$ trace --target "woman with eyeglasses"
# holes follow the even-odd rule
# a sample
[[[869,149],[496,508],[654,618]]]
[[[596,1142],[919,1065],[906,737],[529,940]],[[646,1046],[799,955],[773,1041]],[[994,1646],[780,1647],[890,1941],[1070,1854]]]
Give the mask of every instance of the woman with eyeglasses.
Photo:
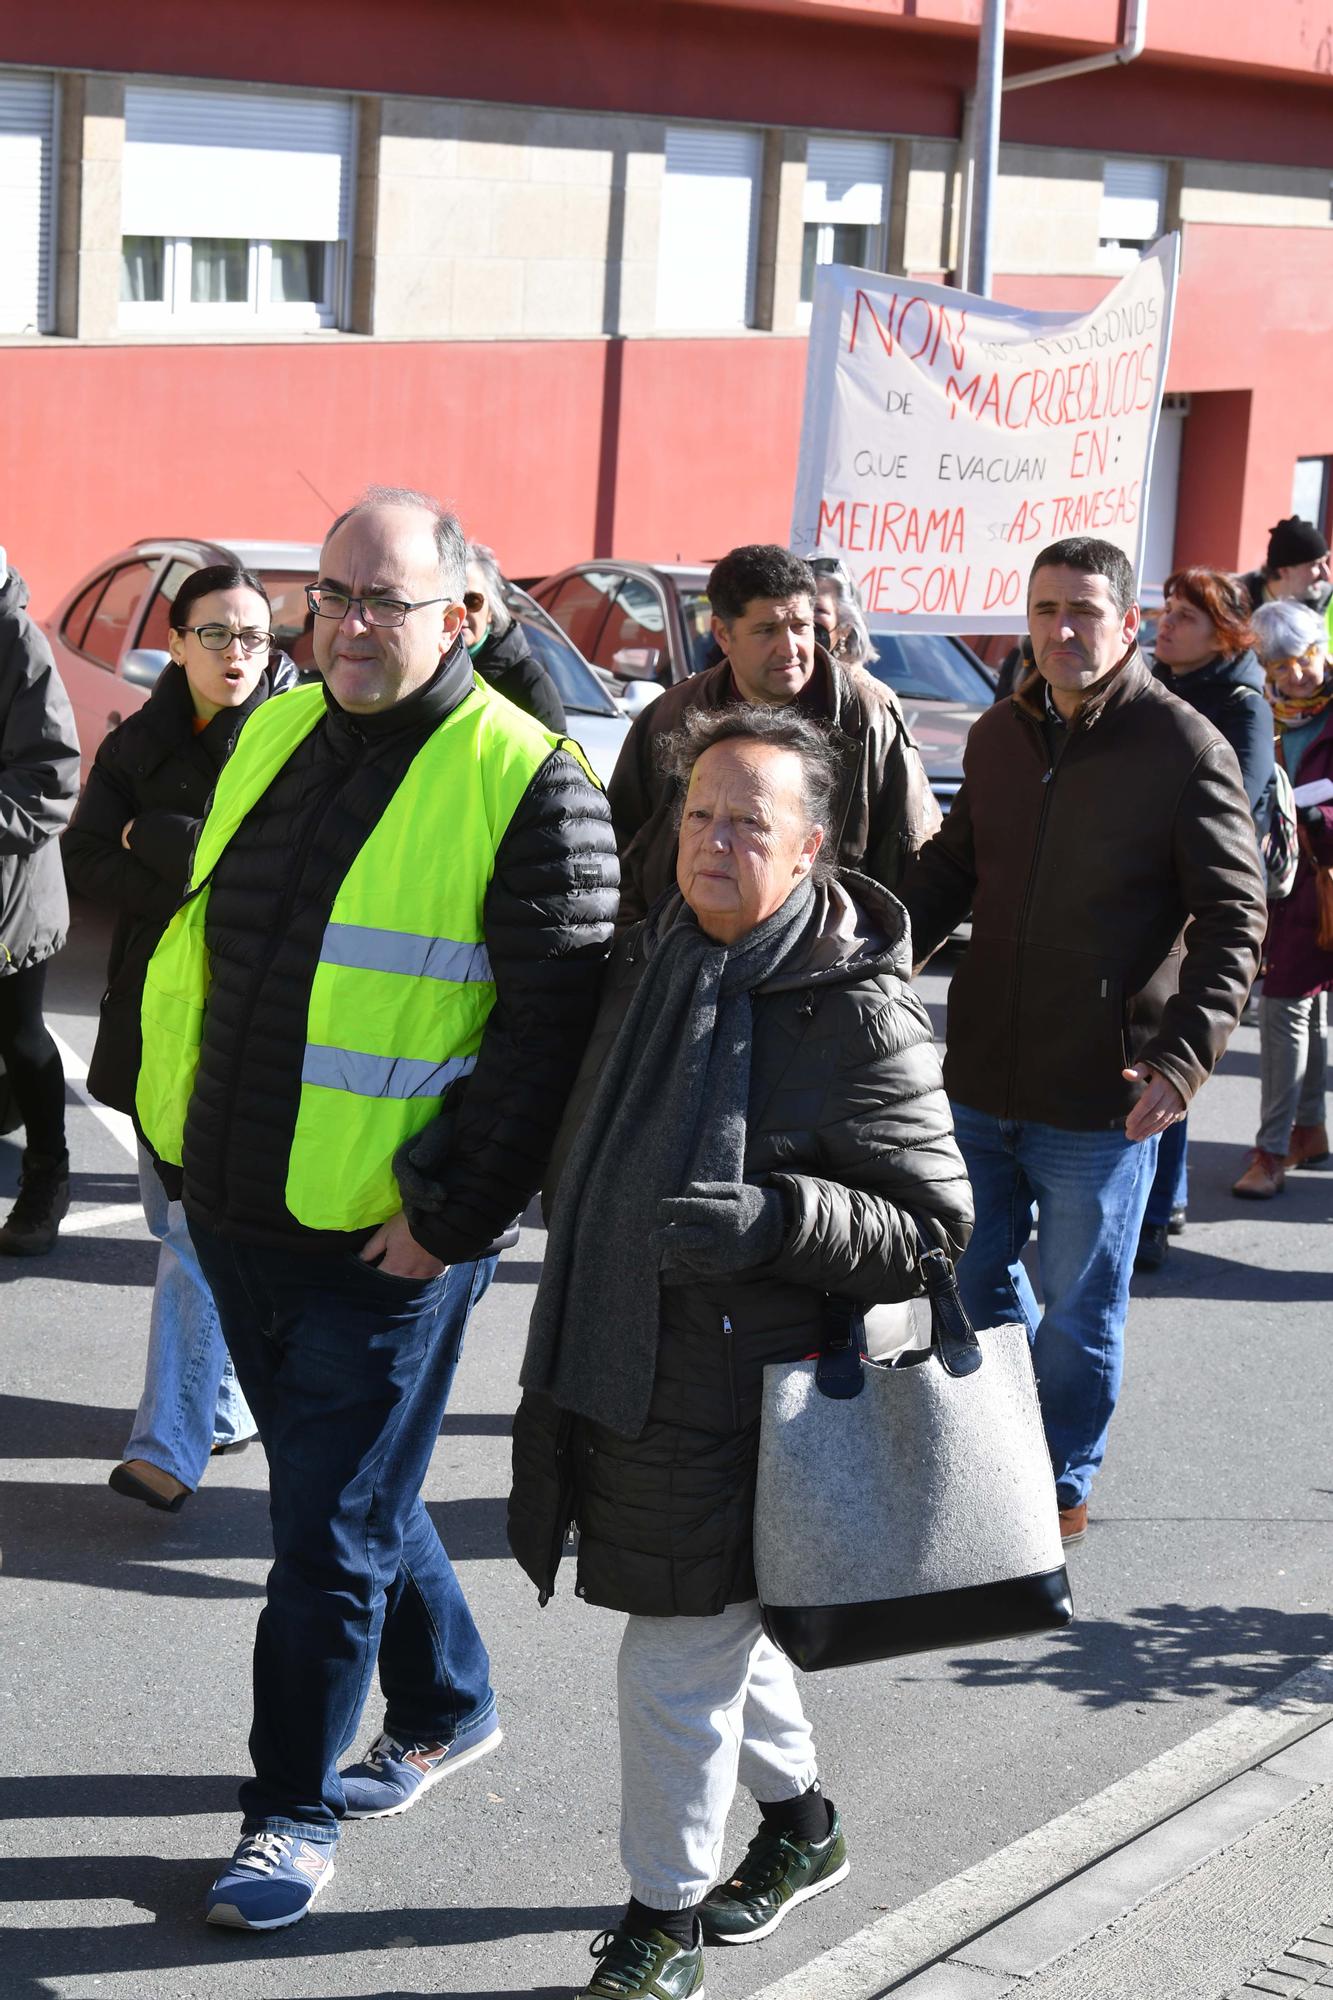
[[[103,739],[63,847],[67,874],[74,891],[117,913],[99,1029],[87,1083],[95,1097],[132,1117],[141,1052],[139,1015],[146,964],[187,887],[196,835],[217,778],[244,721],[270,695],[297,684],[297,671],[286,655],[272,650],[270,605],[260,579],[237,565],[218,565],[198,571],[183,585],[170,608],[170,658],[145,705]],[[157,1510],[177,1512],[200,1482],[211,1452],[238,1446],[256,1431],[220,1334],[215,1307],[191,1246],[181,1203],[167,1197],[149,1150],[140,1142],[139,1179],[147,1226],[161,1244],[152,1305],[145,1384],[124,1459],[109,1475],[112,1489]]]
[[[468,545],[465,640],[475,669],[494,690],[561,736],[567,727],[565,711],[553,678],[530,651],[523,627],[504,601],[502,574],[493,549],[474,541]]]

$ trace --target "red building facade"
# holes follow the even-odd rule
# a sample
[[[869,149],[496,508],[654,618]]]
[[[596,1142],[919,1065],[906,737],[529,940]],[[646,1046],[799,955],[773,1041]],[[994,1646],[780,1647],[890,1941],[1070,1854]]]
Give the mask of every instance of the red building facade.
[[[804,375],[803,299],[813,262],[830,254],[938,280],[958,256],[961,110],[976,69],[977,0],[570,0],[485,6],[464,0],[219,0],[207,11],[142,0],[130,11],[57,0],[9,24],[0,79],[0,158],[38,163],[40,190],[10,174],[34,245],[31,287],[13,278],[0,350],[0,472],[9,501],[0,533],[44,610],[102,554],[149,532],[317,540],[334,509],[369,480],[421,485],[448,497],[515,575],[539,574],[590,554],[699,559],[743,539],[784,537],[789,519]],[[1006,97],[995,254],[997,296],[1041,307],[1090,305],[1149,234],[1180,226],[1185,247],[1168,386],[1173,437],[1158,516],[1157,559],[1250,566],[1279,514],[1328,512],[1333,415],[1327,332],[1333,297],[1333,46],[1319,8],[1288,0],[1262,16],[1241,0],[1149,0],[1146,46],[1137,61]],[[1113,0],[1011,0],[1006,65],[1012,74],[1112,48],[1124,27]],[[45,134],[27,128],[49,100]]]

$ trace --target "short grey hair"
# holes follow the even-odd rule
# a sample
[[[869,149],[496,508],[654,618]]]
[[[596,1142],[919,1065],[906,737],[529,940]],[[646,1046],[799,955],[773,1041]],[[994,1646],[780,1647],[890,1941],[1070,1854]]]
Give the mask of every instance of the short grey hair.
[[[796,754],[802,767],[805,831],[821,828],[826,838],[813,870],[816,879],[827,879],[837,862],[832,847],[834,797],[841,774],[841,764],[832,733],[790,707],[774,707],[761,704],[738,704],[717,710],[693,709],[686,713],[679,728],[662,739],[658,751],[660,767],[676,786],[675,819],[679,826],[692,771],[706,750],[728,741],[761,743]]]
[[[496,638],[503,637],[516,621],[503,596],[503,574],[496,554],[490,546],[474,541],[467,544],[467,566],[480,572],[489,612],[491,630]]]
[[[457,516],[431,495],[415,489],[377,485],[367,487],[354,503],[337,516],[326,534],[325,543],[355,514],[374,508],[391,506],[419,508],[431,517],[442,585],[448,596],[460,602],[466,586],[467,543]]]
[[[1324,620],[1309,606],[1293,599],[1278,599],[1264,602],[1252,613],[1251,622],[1255,635],[1255,649],[1261,662],[1300,657],[1314,646],[1323,644],[1326,636]]]
[[[830,570],[816,575],[820,589],[831,588],[836,598],[838,627],[846,627],[845,635],[840,641],[833,634],[832,655],[848,666],[864,666],[879,657],[870,637],[859,588],[844,572]]]

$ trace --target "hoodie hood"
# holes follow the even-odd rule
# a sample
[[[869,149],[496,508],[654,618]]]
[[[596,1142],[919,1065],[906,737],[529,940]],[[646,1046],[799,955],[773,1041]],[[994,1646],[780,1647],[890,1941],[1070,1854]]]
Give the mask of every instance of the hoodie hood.
[[[1246,686],[1261,694],[1266,692],[1265,674],[1252,648],[1238,654],[1220,655],[1190,673],[1176,674],[1166,663],[1154,660],[1154,676],[1169,692],[1197,707],[1206,705],[1199,697],[1207,698],[1215,691],[1221,695],[1236,686]]]
[[[837,870],[828,879],[816,883],[812,917],[794,946],[789,960],[758,989],[768,993],[799,987],[831,985],[887,973],[908,981],[912,970],[910,927],[905,909],[894,896],[871,878],[851,870]],[[694,921],[678,887],[666,891],[646,915],[630,954],[651,956],[659,939],[678,922]]]

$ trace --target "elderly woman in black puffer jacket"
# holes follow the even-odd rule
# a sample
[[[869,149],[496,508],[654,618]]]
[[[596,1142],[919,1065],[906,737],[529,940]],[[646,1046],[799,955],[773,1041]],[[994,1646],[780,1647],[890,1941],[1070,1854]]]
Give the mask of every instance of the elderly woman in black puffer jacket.
[[[595,1033],[561,1127],[547,1184],[548,1248],[523,1370],[525,1394],[515,1422],[510,1546],[544,1597],[551,1592],[567,1529],[578,1522],[578,1594],[629,1615],[619,1659],[623,1856],[631,1895],[622,1923],[592,1946],[600,1965],[584,1998],[701,1990],[704,1938],[738,1943],[767,1933],[792,1906],[848,1873],[841,1821],[823,1793],[791,1666],[761,1632],[751,1548],[763,1368],[817,1348],[830,1293],[870,1305],[916,1295],[922,1246],[962,1252],[973,1211],[925,1009],[908,987],[912,947],[902,906],[869,879],[818,866],[836,767],[825,733],[790,710],[748,707],[692,714],[671,752],[683,799],[677,888],[618,941]],[[723,1829],[738,1780],[757,1798],[762,1825],[736,1875],[718,1887]]]

